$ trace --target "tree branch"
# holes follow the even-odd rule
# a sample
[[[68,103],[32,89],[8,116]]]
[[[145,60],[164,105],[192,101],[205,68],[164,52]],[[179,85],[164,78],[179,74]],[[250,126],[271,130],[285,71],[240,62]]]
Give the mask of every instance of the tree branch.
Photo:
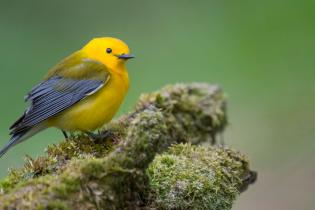
[[[226,147],[194,146],[203,143],[214,142],[215,135],[223,131],[227,123],[225,97],[221,90],[216,86],[197,84],[180,84],[165,87],[160,91],[142,96],[134,111],[109,124],[106,128],[112,132],[111,137],[100,141],[94,141],[83,135],[73,136],[70,140],[48,147],[46,156],[35,159],[28,157],[22,169],[14,170],[1,182],[0,209],[216,209],[220,210],[229,209],[239,192],[255,181],[256,175],[250,171],[246,158],[239,153]]]

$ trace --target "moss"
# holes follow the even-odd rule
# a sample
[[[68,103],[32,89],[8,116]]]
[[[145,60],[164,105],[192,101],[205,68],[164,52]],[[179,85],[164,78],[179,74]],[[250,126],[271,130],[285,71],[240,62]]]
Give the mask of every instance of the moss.
[[[11,169],[9,171],[9,175],[2,180],[0,182],[0,195],[5,193],[9,191],[9,189],[12,189],[17,183],[21,182],[22,174],[23,174],[21,170]]]
[[[224,129],[227,123],[226,106],[226,97],[218,86],[212,86],[202,83],[194,83],[190,85],[180,84],[167,86],[160,91],[150,94],[142,95],[142,96],[138,105],[138,109],[152,105],[162,110],[167,119],[167,125],[169,129],[169,132],[173,133],[174,138],[179,142],[189,142],[196,144],[203,142],[210,142],[215,145],[215,137],[217,133],[223,132]]]
[[[70,177],[63,175],[61,178],[60,182],[56,186],[52,186],[51,190],[53,191],[55,196],[59,198],[63,198],[65,199],[69,197],[69,195],[70,195],[80,190],[81,184],[79,179],[78,178]]]
[[[134,111],[107,125],[101,132],[111,129],[112,135],[102,141],[93,141],[85,135],[80,134],[74,135],[68,140],[48,147],[46,156],[34,159],[27,157],[25,165],[21,169],[11,170],[9,176],[0,182],[0,209],[47,209],[51,208],[62,209],[134,209],[142,207],[150,200],[153,205],[150,187],[158,182],[150,182],[146,170],[157,154],[165,152],[171,144],[186,143],[197,144],[213,140],[213,136],[223,130],[227,122],[224,93],[216,86],[211,86],[204,84],[194,84],[188,85],[178,84],[180,85],[168,86],[160,91],[142,96]],[[163,164],[171,166],[181,161],[184,165],[182,158],[185,154],[177,153],[175,147],[167,153],[168,157],[163,159]],[[217,182],[225,182],[227,178],[238,187],[239,181],[232,172],[231,178],[225,175],[215,176]],[[227,169],[230,164],[234,163],[231,157],[236,154],[227,150],[222,152],[233,162],[226,161],[227,167],[219,167]],[[248,170],[246,161],[235,168],[236,174],[238,170]],[[243,189],[251,183],[251,176],[247,176],[248,183],[243,185]],[[167,194],[167,188],[161,194]],[[224,196],[231,196],[228,191]],[[190,190],[198,190],[192,186]],[[200,191],[192,192],[196,194]]]
[[[64,202],[60,201],[51,201],[45,206],[40,206],[36,209],[39,210],[70,210],[70,209]]]
[[[11,169],[8,176],[4,180],[0,181],[0,192],[5,193],[12,189],[17,183],[22,182],[38,177],[43,176],[47,174],[52,174],[61,173],[66,167],[70,160],[75,159],[81,159],[103,157],[105,156],[113,149],[114,143],[111,139],[107,139],[106,141],[102,142],[97,142],[88,138],[86,135],[78,135],[72,137],[68,140],[60,143],[56,145],[52,145],[48,146],[47,151],[47,156],[41,156],[35,159],[29,156],[26,156],[24,166],[20,169]],[[116,138],[115,144],[117,144],[118,135]]]
[[[222,147],[209,147],[193,146],[189,144],[179,144],[171,147],[168,152],[158,156],[155,159],[150,165],[147,171],[150,178],[151,194],[153,202],[151,205],[160,209],[199,209],[220,210],[231,209],[233,202],[239,193],[239,188],[241,187],[243,178],[248,172],[248,163],[245,157],[236,151]]]

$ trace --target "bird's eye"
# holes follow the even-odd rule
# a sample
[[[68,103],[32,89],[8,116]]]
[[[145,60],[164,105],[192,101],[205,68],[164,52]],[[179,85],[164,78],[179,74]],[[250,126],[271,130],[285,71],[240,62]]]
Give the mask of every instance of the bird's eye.
[[[106,51],[109,55],[112,51],[112,49],[111,48],[107,48]]]

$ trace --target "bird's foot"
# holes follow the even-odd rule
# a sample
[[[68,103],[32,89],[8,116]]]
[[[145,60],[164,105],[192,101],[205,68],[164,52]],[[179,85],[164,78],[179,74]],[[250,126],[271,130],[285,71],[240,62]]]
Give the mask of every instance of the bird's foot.
[[[92,140],[97,143],[97,142],[101,142],[109,138],[114,138],[114,134],[109,130],[107,130],[102,132],[100,131],[96,132],[98,133],[89,132],[85,132],[91,140]]]

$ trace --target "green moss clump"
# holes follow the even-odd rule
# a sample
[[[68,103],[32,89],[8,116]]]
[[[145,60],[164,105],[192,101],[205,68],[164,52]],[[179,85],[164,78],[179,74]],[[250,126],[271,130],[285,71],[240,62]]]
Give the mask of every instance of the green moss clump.
[[[38,206],[36,210],[70,210],[70,208],[63,202],[56,200],[52,201],[50,201],[47,205],[43,206]]]
[[[231,209],[233,202],[236,198],[242,185],[242,180],[249,170],[247,161],[245,157],[236,151],[222,147],[209,147],[193,146],[189,144],[179,144],[171,147],[169,151],[161,155],[158,155],[150,165],[147,171],[150,179],[151,194],[153,202],[151,205],[160,209],[170,210],[175,209],[191,209],[200,210],[204,209],[211,210],[224,210]]]
[[[193,144],[198,144],[202,142],[210,142],[215,145],[215,136],[223,131],[227,124],[226,101],[226,97],[222,90],[217,85],[210,86],[204,83],[194,83],[189,85],[182,84],[170,85],[163,88],[162,90],[149,94],[142,95],[136,109],[140,110],[151,105],[155,106],[161,110],[166,118],[167,124],[169,131],[177,142],[189,142]]]
[[[92,140],[85,135],[84,134],[73,136],[69,139],[58,144],[51,145],[47,147],[47,156],[41,156],[35,159],[29,156],[25,156],[25,162],[23,167],[19,169],[11,169],[8,176],[3,180],[0,181],[0,195],[8,192],[15,187],[16,184],[20,183],[39,177],[51,174],[55,174],[60,173],[65,170],[67,165],[71,160],[91,158],[92,159],[106,156],[113,148],[113,146],[119,142],[122,135],[116,133],[116,127],[113,131],[113,137],[111,138],[116,138],[114,143],[113,139],[108,139],[103,142],[99,142]]]

